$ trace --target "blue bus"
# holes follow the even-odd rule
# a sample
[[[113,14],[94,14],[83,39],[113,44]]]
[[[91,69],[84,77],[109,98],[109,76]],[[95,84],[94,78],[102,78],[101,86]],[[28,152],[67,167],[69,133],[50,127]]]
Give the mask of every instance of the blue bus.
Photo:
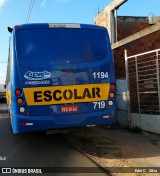
[[[104,124],[115,124],[116,120],[116,106],[115,93],[116,89],[114,67],[110,42],[107,30],[101,26],[82,24],[45,24],[29,24],[17,25],[12,28],[7,28],[11,34],[9,45],[8,66],[6,80],[6,94],[10,117],[11,126],[14,134],[35,131],[57,129],[67,129],[71,128]]]

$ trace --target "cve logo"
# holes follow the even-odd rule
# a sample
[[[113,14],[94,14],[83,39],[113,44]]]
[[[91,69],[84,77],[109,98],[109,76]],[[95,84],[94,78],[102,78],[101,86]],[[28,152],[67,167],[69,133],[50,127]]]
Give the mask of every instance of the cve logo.
[[[26,73],[25,73],[24,77],[29,80],[41,80],[51,77],[51,73],[45,70],[46,71],[40,72],[35,72],[29,71]]]

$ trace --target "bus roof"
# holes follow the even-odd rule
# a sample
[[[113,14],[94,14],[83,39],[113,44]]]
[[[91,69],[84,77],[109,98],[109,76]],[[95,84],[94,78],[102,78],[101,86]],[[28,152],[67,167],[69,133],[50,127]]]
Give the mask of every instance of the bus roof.
[[[107,29],[101,26],[89,24],[78,24],[74,23],[76,24],[70,23],[29,23],[31,24],[27,24],[17,25],[16,24],[15,29],[29,29],[33,28],[31,29],[36,28],[81,28],[92,29],[101,30],[105,30]]]

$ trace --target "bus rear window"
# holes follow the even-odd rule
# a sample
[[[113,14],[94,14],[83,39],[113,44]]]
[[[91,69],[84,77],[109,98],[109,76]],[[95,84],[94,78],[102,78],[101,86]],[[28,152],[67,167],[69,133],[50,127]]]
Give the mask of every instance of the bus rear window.
[[[107,56],[107,41],[106,32],[102,30],[88,29],[73,29],[69,28],[63,29],[53,29],[35,29],[17,30],[17,36],[16,40],[17,48],[19,62],[28,65],[33,65],[38,64],[36,65],[44,64],[42,65],[63,64],[71,64],[91,62],[99,61],[105,59]]]

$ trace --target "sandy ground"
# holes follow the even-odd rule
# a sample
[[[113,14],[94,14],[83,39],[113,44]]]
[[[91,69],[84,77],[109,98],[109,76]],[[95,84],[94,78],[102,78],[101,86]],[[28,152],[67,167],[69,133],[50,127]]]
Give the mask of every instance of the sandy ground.
[[[108,129],[105,127],[93,127],[95,128],[90,128],[82,132],[75,132],[70,135],[68,135],[68,139],[78,150],[82,152],[99,165],[101,166],[111,174],[108,175],[126,175],[145,176],[152,175],[156,176],[160,175],[160,139],[160,135],[153,134],[145,132],[136,131],[129,131],[121,129]],[[159,167],[158,170],[154,167]],[[147,167],[145,168],[139,168],[141,167]],[[156,173],[157,170],[159,173]]]

